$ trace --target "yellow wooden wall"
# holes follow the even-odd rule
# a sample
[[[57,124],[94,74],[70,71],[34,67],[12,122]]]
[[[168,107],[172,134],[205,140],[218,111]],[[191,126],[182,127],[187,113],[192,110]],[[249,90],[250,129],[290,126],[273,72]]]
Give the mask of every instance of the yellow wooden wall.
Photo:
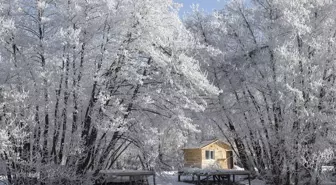
[[[187,167],[194,167],[205,168],[216,163],[223,169],[228,169],[227,159],[226,152],[231,150],[230,146],[227,145],[221,142],[216,142],[204,147],[201,149],[184,149],[184,166]],[[215,159],[206,159],[206,150],[215,151]]]
[[[202,168],[206,168],[207,166],[212,165],[215,163],[219,164],[221,168],[225,169],[229,169],[228,168],[226,157],[226,152],[229,147],[226,145],[219,143],[221,142],[218,142],[211,144],[203,148],[202,149]],[[215,151],[215,159],[213,160],[206,159],[206,150]]]
[[[184,166],[187,167],[195,167],[202,168],[202,160],[201,149],[185,149],[184,152]]]

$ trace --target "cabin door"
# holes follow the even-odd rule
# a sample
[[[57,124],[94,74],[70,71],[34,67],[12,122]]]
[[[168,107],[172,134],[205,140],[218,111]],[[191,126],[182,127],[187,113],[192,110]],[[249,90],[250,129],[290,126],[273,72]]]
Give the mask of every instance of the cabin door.
[[[233,167],[233,152],[231,151],[227,151],[226,153],[227,163],[228,169],[232,169]]]

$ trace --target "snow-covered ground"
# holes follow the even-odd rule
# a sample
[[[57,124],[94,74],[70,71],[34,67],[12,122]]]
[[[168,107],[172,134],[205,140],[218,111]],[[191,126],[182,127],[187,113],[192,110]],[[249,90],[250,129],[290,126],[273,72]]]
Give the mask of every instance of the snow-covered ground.
[[[156,178],[156,184],[159,185],[190,185],[192,184],[184,182],[178,182],[178,176],[177,171],[172,171],[174,172],[163,172],[157,175]],[[265,185],[265,182],[261,181],[261,180],[256,179],[251,181],[251,185]],[[241,184],[249,185],[247,180],[240,180],[240,178],[238,177],[236,177],[236,182],[238,182]],[[189,178],[184,176],[180,179],[183,181],[184,179],[188,180]],[[152,178],[149,179],[150,184],[153,184]]]
[[[321,185],[336,185],[336,182],[329,182],[325,181],[327,182],[322,182]]]

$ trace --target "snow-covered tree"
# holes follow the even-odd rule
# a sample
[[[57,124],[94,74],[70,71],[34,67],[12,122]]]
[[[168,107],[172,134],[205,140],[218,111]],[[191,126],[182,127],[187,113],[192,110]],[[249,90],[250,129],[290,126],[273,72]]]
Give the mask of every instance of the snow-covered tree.
[[[206,103],[203,96],[220,93],[218,89],[209,83],[197,60],[193,56],[193,48],[200,45],[185,28],[178,16],[179,5],[170,0],[135,0],[75,0],[60,1],[34,0],[1,0],[0,30],[1,38],[0,54],[1,120],[1,157],[7,161],[9,176],[14,184],[28,183],[30,173],[36,173],[40,182],[49,183],[63,179],[70,181],[79,175],[85,175],[89,171],[97,172],[102,169],[111,169],[126,150],[131,149],[139,152],[140,160],[145,158],[148,166],[159,157],[160,135],[165,134],[169,135],[169,128],[178,130],[175,136],[184,137],[184,132],[196,130],[192,120],[184,114],[184,110],[201,111],[205,109]],[[146,154],[150,148],[154,149],[150,155]]]
[[[213,49],[209,51],[198,50],[198,58],[205,61],[203,65],[208,72],[210,80],[223,91],[217,98],[210,99],[206,116],[220,136],[232,143],[243,167],[263,176],[272,184],[314,184],[318,183],[321,165],[331,159],[331,157],[318,157],[334,146],[333,138],[334,130],[334,78],[333,72],[334,54],[333,39],[335,35],[334,24],[335,20],[331,12],[336,7],[333,1],[282,1],[274,0],[270,1],[256,0],[248,2],[233,0],[222,10],[210,15],[203,13],[195,7],[195,11],[185,18],[185,23],[187,27],[202,44]],[[212,52],[220,49],[220,54]]]

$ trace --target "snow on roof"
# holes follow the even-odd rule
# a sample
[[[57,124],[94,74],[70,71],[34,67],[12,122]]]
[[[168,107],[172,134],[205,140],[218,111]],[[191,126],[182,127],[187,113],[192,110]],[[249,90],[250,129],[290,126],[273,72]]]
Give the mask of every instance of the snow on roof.
[[[213,139],[215,140],[211,140],[203,141],[197,144],[192,144],[188,145],[182,149],[195,149],[202,148],[206,146],[215,142],[220,141],[217,139]]]

